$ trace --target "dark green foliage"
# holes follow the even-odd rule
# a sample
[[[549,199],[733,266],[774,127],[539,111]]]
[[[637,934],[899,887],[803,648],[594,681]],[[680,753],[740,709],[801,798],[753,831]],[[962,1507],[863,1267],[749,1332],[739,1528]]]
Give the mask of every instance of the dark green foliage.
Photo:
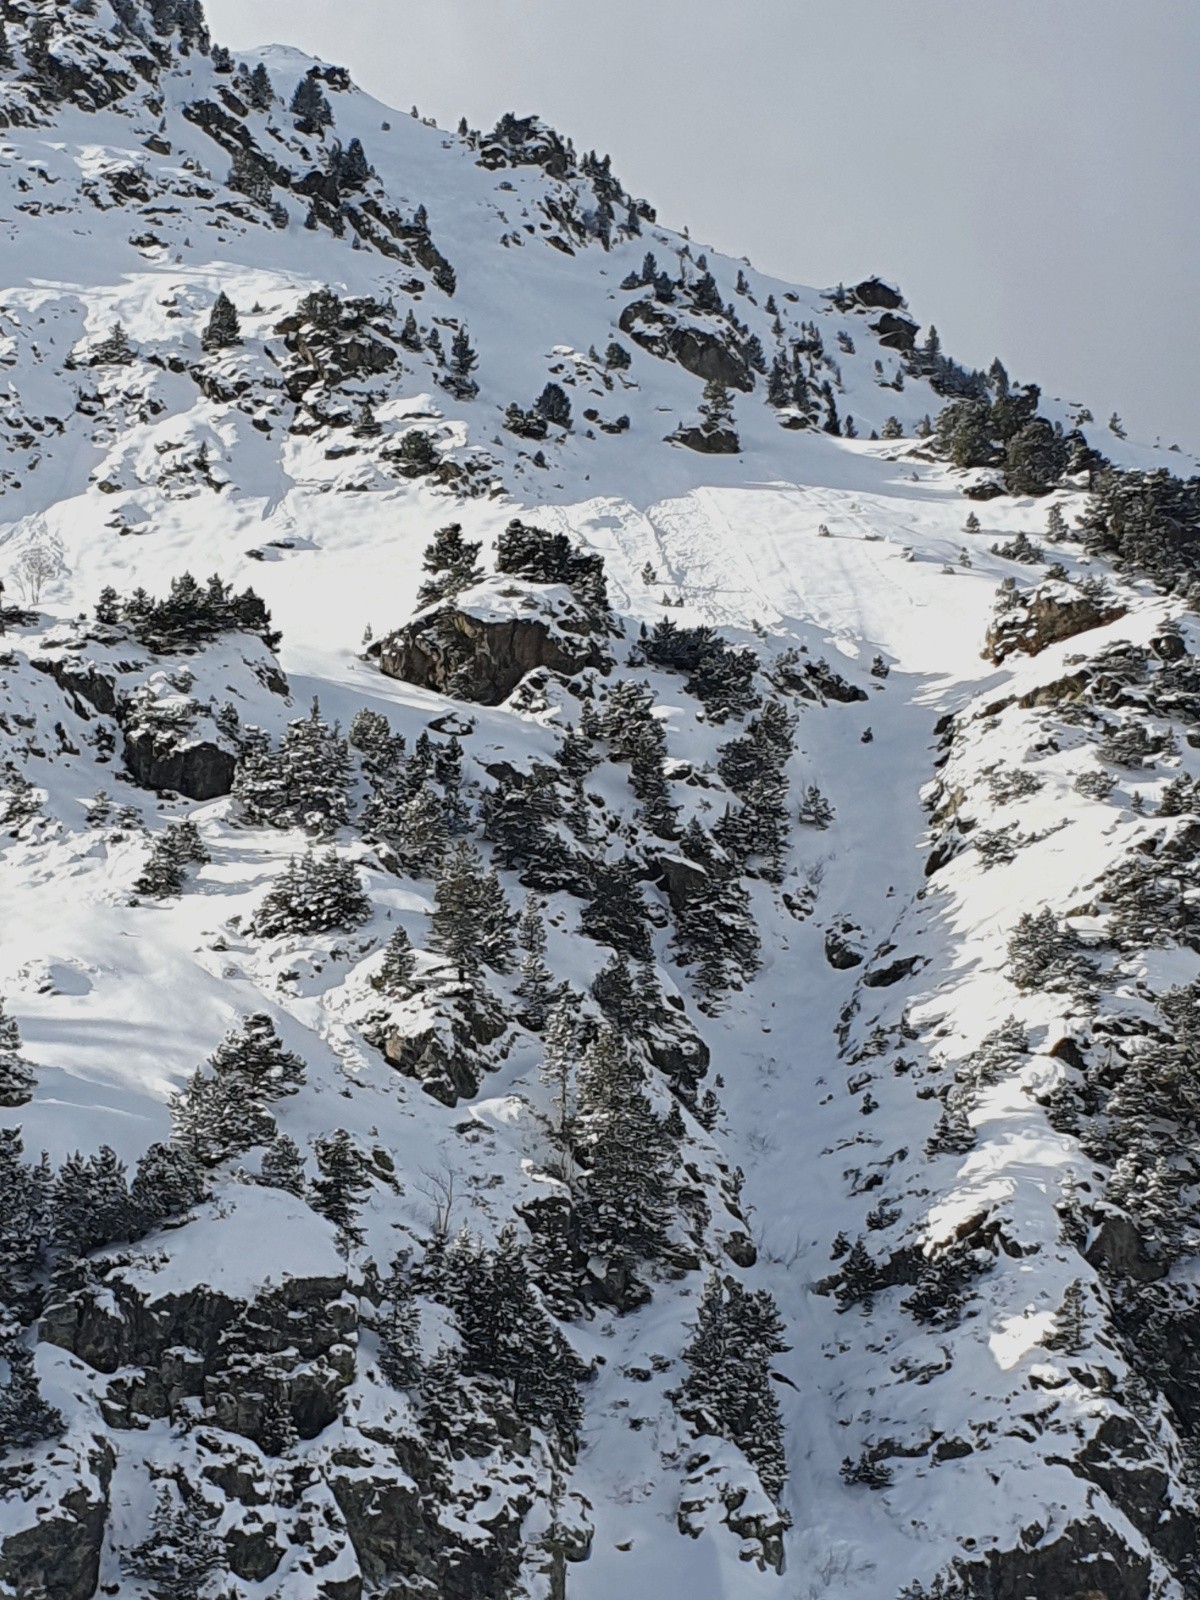
[[[158,601],[140,590],[118,599],[109,588],[101,595],[106,617],[127,625],[142,644],[155,652],[167,653],[182,646],[203,643],[229,632],[250,632],[260,637],[270,650],[277,649],[282,636],[271,628],[271,617],[260,598],[249,588],[238,595],[215,574],[201,587],[189,572],[171,581],[168,597]]]
[[[261,1181],[265,1184],[292,1194],[299,1198],[304,1196],[306,1189],[306,1168],[304,1158],[296,1142],[288,1135],[279,1132],[267,1147],[260,1166]]]
[[[260,62],[255,67],[249,78],[247,86],[247,98],[253,110],[268,111],[274,103],[274,95],[269,74],[264,64]]]
[[[572,545],[566,535],[522,523],[519,519],[512,519],[497,541],[496,567],[499,572],[539,583],[567,585],[581,605],[597,618],[606,617],[609,605],[603,556]]]
[[[43,1400],[38,1383],[32,1350],[24,1344],[9,1342],[0,1353],[8,1367],[8,1378],[0,1393],[0,1453],[29,1448],[59,1437],[65,1430],[66,1424],[60,1412]]]
[[[331,167],[335,175],[339,188],[345,191],[355,191],[363,189],[374,174],[360,140],[355,136],[344,151],[337,149],[331,158]]]
[[[1035,416],[1007,441],[1003,461],[1006,484],[1012,493],[1022,495],[1039,495],[1047,493],[1056,486],[1068,465],[1068,449],[1060,431],[1044,418]]]
[[[990,466],[998,457],[993,440],[991,408],[985,399],[971,399],[957,402],[945,408],[938,416],[936,430],[937,447],[959,468]]]
[[[569,853],[556,829],[564,810],[556,770],[536,761],[527,775],[504,769],[498,773],[496,787],[484,794],[480,809],[484,838],[495,846],[495,859],[503,869],[520,872],[523,884],[550,892],[569,886],[575,880]]]
[[[695,981],[704,998],[701,1006],[708,1011],[715,1010],[726,993],[750,980],[760,965],[760,943],[747,897],[732,861],[695,819],[690,820],[681,840],[682,852],[698,871],[698,879],[687,879],[672,898],[675,923],[674,951],[681,965],[696,967]]]
[[[266,208],[274,206],[274,176],[271,168],[257,150],[239,145],[234,150],[230,169],[226,181],[229,188],[245,196],[256,205]]]
[[[581,915],[580,928],[585,935],[639,960],[649,960],[652,953],[648,929],[648,910],[639,888],[635,866],[628,856],[615,861],[599,861],[594,864],[591,875],[590,898]]]
[[[761,702],[752,682],[760,664],[754,651],[732,646],[706,625],[682,629],[670,619],[661,619],[648,633],[643,629],[630,664],[639,665],[643,662],[688,674],[685,690],[701,699],[713,722],[723,722],[730,716],[742,716]]]
[[[260,938],[270,938],[286,934],[308,935],[355,928],[370,916],[371,908],[353,863],[339,859],[332,850],[319,857],[308,851],[303,857],[293,858],[274,886],[264,898],[250,925],[250,931]]]
[[[389,999],[402,999],[411,993],[416,969],[415,957],[410,940],[404,928],[398,926],[389,940],[382,965],[374,982],[376,987]]]
[[[534,410],[549,423],[568,430],[571,425],[571,411],[569,399],[561,386],[553,381],[547,383],[534,404]]]
[[[989,1251],[973,1249],[965,1240],[947,1246],[925,1260],[913,1290],[902,1302],[902,1307],[919,1322],[934,1327],[954,1327],[960,1320],[968,1297],[970,1282],[993,1265],[995,1259]]]
[[[215,302],[209,320],[202,335],[202,345],[207,352],[241,344],[240,320],[234,304],[222,289]]]
[[[153,898],[166,898],[180,893],[184,889],[188,864],[206,864],[211,858],[194,822],[187,820],[169,824],[165,831],[154,839],[146,864],[133,886],[136,895]]]
[[[512,916],[502,889],[494,871],[485,871],[476,849],[463,839],[454,846],[440,866],[435,883],[435,907],[431,920],[430,946],[455,968],[460,981],[478,977],[484,964],[499,972],[510,970],[513,955]]]
[[[765,1291],[748,1292],[731,1277],[723,1281],[714,1270],[705,1284],[695,1335],[682,1354],[689,1373],[680,1388],[677,1403],[680,1413],[702,1433],[719,1435],[736,1443],[756,1470],[767,1493],[777,1502],[784,1486],[786,1467],[781,1416],[771,1383],[771,1360],[789,1348],[783,1338],[784,1327],[772,1297]]]
[[[17,1021],[6,1013],[4,1002],[0,997],[0,1107],[15,1108],[28,1102],[36,1082],[34,1070],[21,1054],[22,1044]]]
[[[4,18],[0,16],[0,68],[11,69],[15,63],[10,42],[7,34],[7,30]]]
[[[316,1139],[314,1148],[320,1176],[311,1185],[311,1206],[333,1224],[346,1248],[362,1245],[364,1234],[356,1222],[362,1202],[370,1191],[370,1165],[345,1129],[338,1129],[329,1135]]]
[[[482,543],[466,541],[462,538],[462,525],[453,523],[438,530],[424,553],[423,568],[431,575],[422,585],[417,598],[418,606],[423,607],[456,597],[461,591],[475,585],[482,576],[482,569],[476,564]]]
[[[624,370],[629,368],[632,359],[630,354],[625,348],[615,341],[611,341],[606,348],[605,357],[605,365],[610,370]]]
[[[77,1257],[131,1236],[133,1216],[124,1165],[106,1144],[93,1156],[84,1156],[78,1152],[64,1160],[55,1178],[50,1205],[52,1236],[56,1246],[69,1255]]]
[[[193,1150],[182,1142],[153,1143],[139,1159],[130,1191],[135,1230],[139,1234],[150,1230],[170,1218],[186,1212],[206,1197],[207,1189],[203,1170]]]
[[[44,1158],[39,1168],[22,1161],[23,1147],[19,1129],[0,1126],[0,1308],[19,1309],[30,1300],[45,1251],[49,1231],[48,1216],[52,1178]]]
[[[838,1276],[835,1291],[839,1311],[845,1311],[855,1305],[860,1305],[864,1311],[871,1311],[874,1293],[880,1286],[880,1276],[878,1267],[871,1257],[861,1237],[858,1237],[846,1255]]]
[[[318,135],[333,122],[333,113],[316,77],[308,73],[298,84],[289,107],[296,119],[296,126],[300,131],[309,135]]]
[[[518,437],[534,441],[541,441],[547,439],[549,428],[548,421],[535,410],[525,411],[515,402],[511,402],[505,411],[504,426]]]
[[[416,320],[414,312],[410,309],[407,314],[398,339],[403,347],[413,352],[420,352],[424,346]]]
[[[148,1583],[153,1600],[203,1600],[210,1592],[210,1581],[225,1567],[223,1545],[212,1529],[199,1495],[183,1496],[165,1484],[160,1484],[156,1508],[152,1516],[150,1538],[130,1552],[125,1564],[130,1573]]]
[[[329,837],[348,822],[350,761],[347,744],[336,724],[331,728],[323,719],[315,698],[308,717],[290,722],[277,749],[265,746],[245,751],[236,771],[233,792],[250,822],[278,828],[301,827],[314,837]]]
[[[209,1059],[207,1070],[197,1069],[182,1092],[173,1098],[171,1106],[176,1140],[189,1150],[202,1165],[212,1166],[231,1155],[257,1144],[270,1144],[276,1129],[268,1108],[275,1100],[293,1093],[305,1082],[305,1066],[299,1057],[284,1048],[268,1016],[253,1013],[225,1037]]]
[[[733,398],[728,388],[717,379],[710,379],[705,384],[703,396],[699,409],[704,429],[711,432],[731,430],[733,426]]]
[[[1013,539],[1002,544],[993,544],[992,553],[1006,559],[1029,565],[1041,564],[1044,559],[1043,550],[1032,542],[1024,532],[1020,531]]]
[[[462,1234],[446,1252],[444,1297],[456,1315],[463,1344],[463,1372],[488,1376],[504,1386],[516,1415],[529,1424],[550,1428],[568,1454],[572,1451],[583,1414],[577,1388],[587,1372],[559,1330],[551,1322],[537,1299],[513,1229],[502,1231],[495,1251]]]
[[[1058,921],[1048,907],[1038,912],[1023,912],[1008,942],[1009,974],[1014,985],[1021,990],[1039,989],[1052,992],[1076,992],[1087,989],[1094,979],[1095,967],[1081,952],[1076,936]]]
[[[1110,468],[1099,475],[1080,521],[1081,537],[1088,551],[1113,558],[1121,568],[1143,572],[1167,589],[1186,587],[1200,568],[1200,476],[1183,481],[1162,468],[1149,472],[1125,472]]]
[[[602,1026],[587,1049],[578,1073],[578,1108],[573,1125],[575,1148],[582,1170],[577,1207],[585,1253],[604,1259],[630,1289],[635,1283],[637,1262],[660,1255],[666,1246],[672,1213],[672,1175],[677,1154],[667,1129],[655,1113],[646,1094],[642,1066],[613,1028]]]
[[[523,953],[520,963],[520,980],[513,991],[522,1002],[518,1017],[522,1025],[538,1033],[545,1027],[558,990],[545,960],[547,942],[542,903],[531,894],[527,898],[517,926],[517,942]]]
[[[1067,1288],[1055,1319],[1054,1330],[1043,1339],[1045,1347],[1072,1356],[1078,1356],[1088,1343],[1086,1300],[1082,1282],[1076,1278]]]
[[[714,830],[714,836],[736,864],[750,866],[770,881],[779,881],[789,832],[787,764],[794,748],[794,720],[781,701],[772,698],[748,724],[745,733],[722,748],[718,765],[719,776],[742,802],[739,812],[727,811]]]
[[[410,478],[425,476],[437,470],[441,464],[441,459],[435,447],[432,436],[428,430],[421,428],[413,428],[406,431],[395,450],[388,453],[388,459],[392,461],[403,476]]]
[[[405,1390],[416,1388],[421,1383],[422,1369],[420,1357],[420,1315],[413,1282],[403,1258],[397,1257],[384,1287],[385,1303],[378,1327],[380,1342],[380,1368],[385,1380],[395,1388]]]

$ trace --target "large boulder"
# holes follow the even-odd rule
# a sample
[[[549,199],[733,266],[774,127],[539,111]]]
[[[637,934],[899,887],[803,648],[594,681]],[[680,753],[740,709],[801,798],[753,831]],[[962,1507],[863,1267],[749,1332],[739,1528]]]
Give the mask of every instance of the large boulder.
[[[541,668],[569,677],[588,667],[603,667],[606,658],[597,641],[589,635],[563,632],[549,610],[535,615],[483,615],[456,602],[423,614],[382,641],[379,651],[380,666],[385,675],[464,700],[486,705],[502,704],[527,674]]]
[[[631,302],[621,313],[618,326],[639,346],[660,359],[673,360],[689,372],[705,381],[716,380],[727,387],[748,393],[754,390],[753,372],[739,345],[711,329],[678,319],[669,308],[647,299]]]
[[[740,438],[734,430],[721,428],[711,429],[698,425],[681,428],[669,437],[669,442],[679,443],[699,453],[714,454],[738,454],[741,449]]]

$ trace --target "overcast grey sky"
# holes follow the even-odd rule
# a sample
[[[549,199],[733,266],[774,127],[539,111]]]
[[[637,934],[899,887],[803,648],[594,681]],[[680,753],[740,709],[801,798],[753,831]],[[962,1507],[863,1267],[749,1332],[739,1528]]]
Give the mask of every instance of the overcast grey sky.
[[[235,49],[278,41],[347,65],[361,86],[403,110],[415,103],[443,125],[489,126],[503,110],[537,111],[584,147],[610,152],[623,183],[658,206],[661,220],[781,277],[822,285],[878,272],[899,282],[919,320],[936,323],[947,350],[970,365],[1000,355],[1014,376],[1091,405],[1100,418],[1118,409],[1133,434],[1200,451],[1200,6],[1181,0],[820,0],[229,0],[206,0],[214,35]]]

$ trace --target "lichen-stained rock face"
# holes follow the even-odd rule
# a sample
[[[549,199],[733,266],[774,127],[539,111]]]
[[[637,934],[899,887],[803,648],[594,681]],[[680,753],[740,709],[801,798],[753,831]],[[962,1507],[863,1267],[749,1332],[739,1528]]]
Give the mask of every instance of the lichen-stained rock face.
[[[500,705],[529,673],[542,669],[569,677],[590,667],[603,668],[608,658],[599,640],[589,631],[591,623],[563,586],[551,585],[517,589],[510,584],[474,589],[454,602],[418,615],[411,623],[384,638],[379,648],[380,667],[386,675],[461,699],[488,706]]]

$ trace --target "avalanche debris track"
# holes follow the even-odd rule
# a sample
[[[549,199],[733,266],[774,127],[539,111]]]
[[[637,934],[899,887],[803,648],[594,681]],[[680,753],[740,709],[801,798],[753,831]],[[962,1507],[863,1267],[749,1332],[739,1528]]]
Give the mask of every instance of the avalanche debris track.
[[[45,1600],[117,1594],[291,1600],[598,1600],[620,1587],[640,1594],[992,1600],[1027,1594],[1177,1600],[1196,1594],[1197,1280],[1200,718],[1195,568],[1200,495],[1081,408],[952,362],[888,283],[795,289],[673,233],[610,170],[532,117],[450,134],[364,96],[340,69],[276,46],[237,62],[208,38],[198,0],[9,0],[0,29],[0,559],[4,564],[0,1075],[0,1589]]]

